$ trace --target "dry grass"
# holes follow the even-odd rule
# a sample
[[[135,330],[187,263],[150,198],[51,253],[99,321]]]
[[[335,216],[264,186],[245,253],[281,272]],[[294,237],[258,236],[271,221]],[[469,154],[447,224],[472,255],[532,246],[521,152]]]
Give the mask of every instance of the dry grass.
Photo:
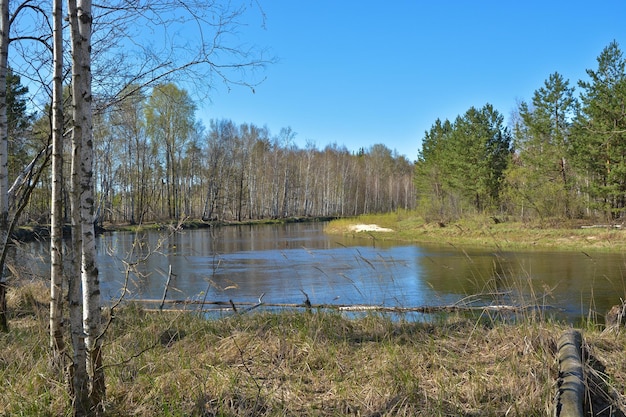
[[[516,324],[509,324],[487,318],[440,317],[431,323],[412,322],[376,315],[345,317],[338,313],[285,311],[281,313],[265,312],[207,320],[191,313],[148,313],[132,304],[117,312],[104,346],[108,395],[107,414],[113,416],[383,416],[535,416],[551,414],[557,374],[555,342],[565,328],[558,324],[524,319]],[[33,309],[30,315],[23,314],[11,320],[12,332],[0,336],[0,376],[5,384],[0,393],[0,415],[69,415],[68,399],[63,385],[48,367],[46,320]],[[584,335],[595,362],[605,365],[604,373],[600,374],[618,397],[626,391],[626,338],[623,333],[606,332],[590,327]]]
[[[328,233],[356,236],[371,236],[380,240],[389,240],[435,244],[456,245],[465,247],[474,246],[489,247],[497,249],[526,249],[530,248],[587,251],[626,251],[626,229],[602,228],[581,228],[581,224],[532,224],[503,221],[495,222],[491,217],[470,217],[451,223],[427,222],[415,212],[403,212],[367,215],[330,221],[324,230]],[[394,232],[353,232],[352,225],[363,224],[376,224],[381,227],[390,228]]]

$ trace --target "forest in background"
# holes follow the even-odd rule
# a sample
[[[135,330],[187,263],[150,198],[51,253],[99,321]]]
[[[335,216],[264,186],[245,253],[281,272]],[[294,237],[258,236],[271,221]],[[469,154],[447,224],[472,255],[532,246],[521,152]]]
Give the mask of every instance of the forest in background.
[[[296,133],[290,128],[282,128],[278,134],[272,134],[268,128],[247,124],[237,125],[230,120],[211,120],[209,127],[204,127],[195,117],[196,106],[187,91],[172,83],[164,83],[152,88],[147,96],[140,88],[127,87],[132,92],[121,101],[96,113],[94,119],[96,210],[98,222],[139,224],[145,222],[188,219],[199,219],[215,221],[238,221],[295,217],[346,216],[414,208],[416,200],[413,179],[414,163],[381,144],[354,153],[337,144],[328,145],[321,149],[311,142],[302,149],[295,144]],[[44,175],[36,187],[24,217],[27,222],[47,223],[50,210],[50,176]],[[29,147],[27,137],[14,142],[13,159],[23,154],[26,161]],[[34,136],[46,137],[47,115],[32,123]],[[21,94],[15,98],[25,112],[26,92],[15,77],[15,84]],[[32,117],[22,113],[21,119],[25,126]],[[70,189],[67,175],[65,189]],[[14,166],[24,166],[23,160]]]
[[[597,58],[598,68],[586,70],[590,80],[577,82],[578,90],[556,71],[534,93],[530,102],[520,102],[508,124],[494,106],[473,107],[453,120],[437,120],[425,134],[415,162],[381,144],[352,153],[342,145],[331,144],[321,148],[309,141],[303,149],[295,144],[296,133],[289,126],[274,134],[268,128],[245,123],[238,126],[229,119],[211,120],[207,128],[195,117],[196,105],[186,90],[169,81],[147,89],[128,85],[128,93],[113,105],[97,107],[94,117],[96,214],[99,222],[136,223],[190,218],[208,220],[237,221],[294,217],[347,216],[417,208],[426,220],[446,222],[478,213],[530,220],[594,218],[612,222],[622,220],[626,207],[626,61],[617,42],[610,43]],[[46,144],[50,123],[48,114],[28,114],[28,89],[21,84],[19,76],[10,72],[8,81],[10,168],[13,178]],[[42,174],[22,217],[25,222],[47,223],[50,210],[50,175]]]

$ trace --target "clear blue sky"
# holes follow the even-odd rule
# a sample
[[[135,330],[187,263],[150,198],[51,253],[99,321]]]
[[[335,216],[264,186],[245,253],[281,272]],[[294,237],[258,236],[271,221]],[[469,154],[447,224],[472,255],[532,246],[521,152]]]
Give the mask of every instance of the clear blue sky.
[[[215,90],[210,101],[200,106],[197,116],[208,126],[210,119],[228,118],[237,123],[265,125],[275,134],[288,125],[297,133],[296,144],[303,148],[308,139],[321,148],[330,143],[344,145],[351,151],[381,143],[414,161],[421,146],[421,139],[437,118],[452,120],[472,106],[480,107],[490,102],[508,121],[519,100],[530,101],[535,90],[541,87],[551,73],[558,71],[573,85],[586,77],[585,69],[597,69],[596,59],[604,47],[615,39],[626,53],[626,0],[596,1],[390,1],[386,2],[326,0],[258,0],[266,15],[265,29],[260,29],[260,15],[251,15],[250,25],[241,32],[241,40],[268,47],[278,62],[267,67],[264,75],[268,78],[253,92],[243,88]]]

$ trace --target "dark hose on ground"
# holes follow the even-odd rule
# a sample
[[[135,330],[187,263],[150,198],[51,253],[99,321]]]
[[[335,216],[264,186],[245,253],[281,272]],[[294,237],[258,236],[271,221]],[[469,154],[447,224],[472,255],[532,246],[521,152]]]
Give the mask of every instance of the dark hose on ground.
[[[560,338],[558,342],[559,378],[557,395],[555,409],[555,417],[583,417],[584,380],[581,351],[582,337],[580,331],[572,329],[564,333]]]

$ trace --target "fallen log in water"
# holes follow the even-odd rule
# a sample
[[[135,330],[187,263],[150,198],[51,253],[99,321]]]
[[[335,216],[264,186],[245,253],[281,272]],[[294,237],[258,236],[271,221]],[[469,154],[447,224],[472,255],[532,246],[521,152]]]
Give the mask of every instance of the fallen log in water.
[[[304,303],[275,303],[262,301],[263,295],[261,295],[258,302],[234,302],[233,300],[223,301],[217,301],[195,300],[191,299],[183,300],[134,299],[128,301],[144,304],[152,304],[159,305],[163,304],[193,306],[214,306],[218,308],[210,308],[206,310],[229,310],[237,312],[245,312],[259,307],[292,308],[315,309],[326,309],[349,312],[363,312],[367,311],[378,312],[403,313],[419,313],[430,314],[442,312],[465,312],[480,311],[499,312],[518,313],[533,310],[547,309],[551,307],[534,305],[526,306],[500,305],[470,306],[456,305],[434,306],[425,306],[407,307],[378,305],[356,304],[315,304],[303,302]],[[238,310],[237,306],[242,307],[248,307],[242,310]]]

